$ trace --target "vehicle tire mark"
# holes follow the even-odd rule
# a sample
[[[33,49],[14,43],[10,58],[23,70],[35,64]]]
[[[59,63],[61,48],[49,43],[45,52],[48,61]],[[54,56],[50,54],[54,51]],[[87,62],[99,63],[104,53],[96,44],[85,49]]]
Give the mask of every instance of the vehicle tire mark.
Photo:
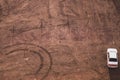
[[[18,47],[18,49],[15,49],[10,51],[4,54],[7,55],[14,53],[12,52],[21,51],[29,51],[33,53],[38,55],[41,61],[41,64],[39,64],[39,67],[36,71],[34,75],[35,75],[39,74],[44,65],[44,60],[46,59],[45,56],[40,55],[43,54],[40,52],[45,52],[45,55],[46,53],[49,58],[49,63],[47,67],[48,67],[47,71],[46,72],[42,77],[40,80],[44,80],[48,75],[52,67],[52,57],[48,51],[44,48],[38,45],[37,45],[30,43],[17,43],[19,44],[8,45],[3,48],[3,50],[6,49],[8,49],[12,47],[15,48],[13,47]],[[20,47],[20,50],[18,46],[24,46],[25,45],[30,46],[34,46],[40,49],[37,51],[28,49],[24,48],[26,49],[22,48],[22,50]]]

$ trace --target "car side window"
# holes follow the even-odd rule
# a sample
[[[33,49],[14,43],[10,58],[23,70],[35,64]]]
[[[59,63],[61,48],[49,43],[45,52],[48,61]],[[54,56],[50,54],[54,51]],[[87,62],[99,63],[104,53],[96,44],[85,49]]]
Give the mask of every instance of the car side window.
[[[108,59],[109,57],[109,53],[107,53],[108,55]]]

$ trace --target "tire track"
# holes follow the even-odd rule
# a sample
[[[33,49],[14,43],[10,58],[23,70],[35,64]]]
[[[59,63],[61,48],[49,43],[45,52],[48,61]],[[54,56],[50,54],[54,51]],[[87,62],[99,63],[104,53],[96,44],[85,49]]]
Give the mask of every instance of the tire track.
[[[120,80],[120,69],[109,69],[109,72],[110,80]]]
[[[28,51],[32,53],[37,54],[37,57],[38,55],[40,60],[39,67],[35,72],[34,74],[36,77],[36,78],[40,79],[36,76],[40,76],[41,74],[41,76],[40,80],[44,80],[48,75],[52,67],[52,58],[49,52],[44,48],[38,45],[37,45],[30,43],[20,43],[16,44],[10,45],[5,46],[2,50],[3,53],[5,49],[6,52],[5,53],[6,56],[11,54],[15,52],[22,51]],[[31,45],[31,47],[35,47],[36,48],[39,50],[34,50],[35,49],[33,48],[33,50],[31,49],[30,48]],[[49,59],[49,63],[47,62],[46,64],[45,61],[47,59]],[[26,46],[24,45],[30,46],[28,47],[29,48],[23,48]],[[13,50],[10,49],[14,48],[13,49]],[[46,66],[47,68],[48,69],[45,68]],[[45,69],[45,73],[44,71]]]

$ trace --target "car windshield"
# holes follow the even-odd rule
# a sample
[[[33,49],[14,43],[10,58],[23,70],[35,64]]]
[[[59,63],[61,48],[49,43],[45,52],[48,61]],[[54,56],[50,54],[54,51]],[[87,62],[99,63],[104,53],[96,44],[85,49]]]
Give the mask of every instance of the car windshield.
[[[116,62],[118,60],[115,58],[110,58],[109,60],[113,62]]]

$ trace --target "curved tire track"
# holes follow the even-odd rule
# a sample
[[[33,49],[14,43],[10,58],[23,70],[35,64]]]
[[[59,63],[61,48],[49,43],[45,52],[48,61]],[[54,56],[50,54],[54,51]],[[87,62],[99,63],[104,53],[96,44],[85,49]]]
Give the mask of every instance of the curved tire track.
[[[41,76],[40,80],[44,80],[48,75],[52,67],[52,58],[49,52],[44,48],[38,45],[30,43],[19,43],[17,44],[9,45],[5,46],[2,50],[3,50],[4,53],[5,51],[5,55],[9,55],[15,52],[20,51],[27,51],[31,52],[35,54],[37,54],[37,56],[39,56],[41,63],[39,64],[39,68],[35,71],[34,75],[40,74],[41,70],[45,67],[47,67],[47,69],[45,68],[46,71],[41,74],[43,74],[45,75],[41,75]],[[49,59],[49,62],[47,64],[43,62],[46,60],[44,59]],[[32,51],[30,48],[31,46],[33,49]],[[36,51],[33,47],[37,48],[37,49]],[[26,47],[24,46],[28,46],[28,48]]]

